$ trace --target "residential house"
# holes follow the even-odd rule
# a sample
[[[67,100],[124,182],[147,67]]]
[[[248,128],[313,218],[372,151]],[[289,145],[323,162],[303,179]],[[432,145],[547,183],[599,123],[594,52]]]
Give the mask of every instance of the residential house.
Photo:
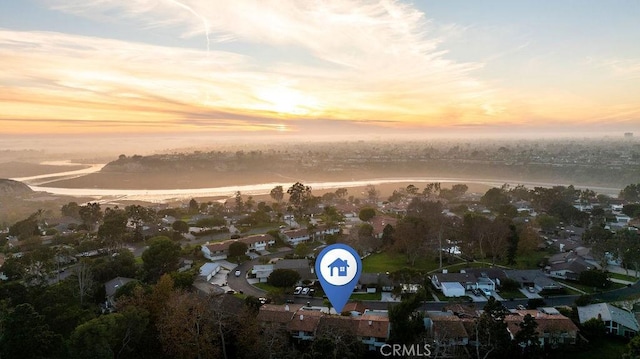
[[[580,307],[578,307],[578,314],[581,325],[582,324],[591,319],[596,318],[604,322],[607,333],[621,336],[629,338],[637,334],[640,329],[638,322],[634,314],[624,309],[612,305],[608,303],[598,303]]]
[[[555,262],[552,263],[550,258],[550,265],[545,268],[549,276],[557,278],[577,281],[581,273],[585,271],[595,269],[596,266],[588,262],[583,258],[572,252],[560,253],[551,257]],[[564,261],[558,261],[560,257],[564,257]]]
[[[210,279],[221,270],[221,267],[219,263],[214,263],[210,262],[202,265],[199,270],[199,274],[198,279],[206,281],[212,280]]]
[[[463,296],[465,290],[480,289],[484,289],[492,292],[496,290],[496,281],[490,278],[485,273],[481,273],[478,277],[473,273],[461,272],[459,273],[438,273],[431,276],[431,281],[435,288],[441,290],[445,296],[452,297]]]
[[[302,309],[297,311],[294,317],[288,324],[287,329],[291,334],[292,338],[300,340],[313,340],[315,337],[317,328],[321,318],[324,314],[320,311],[316,310],[306,310]]]
[[[442,283],[460,283],[465,290],[470,290],[476,288],[477,283],[477,279],[474,274],[468,273],[449,273],[444,270],[443,269],[443,273],[436,273],[431,276],[431,281],[434,287],[439,290],[442,290]]]
[[[114,297],[118,289],[130,282],[137,280],[133,278],[121,277],[117,277],[105,283],[106,303],[105,303],[107,307],[115,307],[115,301]]]
[[[391,292],[393,289],[393,283],[387,274],[383,273],[362,273],[359,279],[359,283],[362,287],[366,287],[369,293],[369,288],[375,288],[380,287],[382,291],[387,292]]]
[[[241,241],[247,244],[249,252],[258,252],[258,253],[266,251],[268,247],[275,244],[275,239],[271,235],[263,234],[257,234],[259,235],[254,235],[239,239]]]
[[[545,273],[540,270],[504,270],[507,277],[516,281],[520,284],[521,287],[525,288],[534,287],[537,291],[548,290],[557,290],[563,288],[556,282],[548,277]]]
[[[340,333],[350,334],[355,336],[356,332],[359,322],[351,316],[325,315],[320,318],[316,332],[318,337],[324,333],[329,333],[333,334]],[[349,303],[344,307],[346,308],[351,303]]]
[[[628,216],[624,214],[618,214],[614,217],[616,218],[616,222],[620,224],[626,225],[630,222],[631,218]]]
[[[305,259],[282,259],[284,260],[277,261],[274,265],[274,269],[290,269],[295,271],[299,273],[301,280],[313,280],[318,279],[314,273],[314,269],[310,265],[309,260]]]
[[[324,240],[326,235],[332,235],[340,233],[341,229],[337,226],[336,226],[319,225],[319,226],[310,230],[311,239],[314,240]]]
[[[282,236],[283,235],[286,242],[294,246],[296,246],[300,243],[306,242],[310,240],[311,236],[307,229],[295,229],[293,230],[287,230],[282,232]]]
[[[345,305],[342,310],[342,313],[350,313],[351,316],[359,316],[366,312],[366,306],[360,301],[356,301],[358,302],[350,302],[346,304]]]
[[[385,344],[389,338],[391,328],[388,314],[386,315],[376,312],[373,314],[368,314],[371,312],[366,312],[362,316],[357,317],[358,325],[356,331],[357,336],[367,347],[371,351],[379,351],[379,348]]]
[[[561,314],[554,309],[552,312],[547,310],[546,314],[543,310],[517,310],[505,316],[505,321],[508,330],[512,338],[521,330],[520,325],[523,321],[525,316],[528,314],[532,316],[537,324],[537,329],[539,341],[541,346],[555,348],[561,345],[568,345],[575,344],[578,336],[578,328],[571,319]]]
[[[369,350],[377,350],[388,341],[390,331],[390,324],[387,311],[373,311],[365,310],[361,316],[345,316],[331,315],[319,310],[306,308],[301,305],[289,304],[284,306],[265,304],[259,308],[257,319],[263,325],[275,325],[287,330],[293,339],[302,340],[312,340],[323,333],[332,333],[341,332],[354,334]]]
[[[447,297],[460,297],[465,295],[465,288],[461,283],[457,282],[442,282],[441,284],[441,288],[440,288],[443,294]]]
[[[283,328],[287,328],[289,322],[293,319],[295,314],[298,310],[302,308],[302,304],[289,304],[283,305],[265,304],[260,307],[257,317],[257,320],[263,324],[267,324],[279,326]]]
[[[347,203],[341,204],[340,203],[335,205],[336,210],[341,213],[342,213],[346,221],[359,221],[358,215],[359,211],[359,207],[351,203]]]
[[[251,271],[251,274],[255,275],[255,278],[259,280],[260,283],[266,283],[268,279],[268,278],[273,271],[274,269],[274,264],[266,264],[262,265],[254,265]]]
[[[229,245],[235,241],[224,241],[222,242],[218,242],[210,244],[206,244],[201,247],[201,250],[205,258],[206,258],[212,261],[223,260],[227,258]]]
[[[229,246],[233,243],[238,241],[247,244],[248,248],[246,254],[256,252],[260,253],[266,251],[267,248],[276,243],[272,236],[265,234],[260,234],[238,239],[224,241],[207,244],[201,247],[201,251],[206,258],[213,261],[219,260],[223,260],[227,258]]]
[[[403,202],[395,203],[391,203],[381,206],[381,210],[385,213],[402,216],[406,215],[409,202],[405,201],[401,201]]]
[[[463,350],[463,347],[469,344],[469,335],[465,327],[463,319],[450,312],[428,312],[424,320],[425,328],[433,341],[434,350],[438,352],[438,357],[459,357],[459,353]]]
[[[376,215],[371,219],[370,223],[373,229],[373,233],[374,237],[378,238],[382,238],[383,233],[384,229],[387,225],[391,225],[393,228],[397,225],[398,218],[385,215]]]
[[[501,285],[501,281],[507,277],[503,269],[497,268],[466,268],[459,271],[462,273],[466,273],[473,274],[477,278],[481,278],[486,277],[490,279],[494,282],[494,286],[498,287]]]

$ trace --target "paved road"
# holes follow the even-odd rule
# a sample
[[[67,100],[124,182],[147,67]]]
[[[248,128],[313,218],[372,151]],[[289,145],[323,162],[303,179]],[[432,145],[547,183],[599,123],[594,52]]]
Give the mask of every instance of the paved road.
[[[241,291],[245,294],[252,295],[257,297],[264,296],[266,292],[248,283],[246,277],[247,273],[255,264],[259,264],[259,258],[243,263],[235,269],[241,270],[242,274],[239,278],[231,273],[229,274],[228,283],[229,287],[237,291]],[[609,301],[614,300],[622,296],[640,293],[640,282],[636,282],[635,284],[612,291],[592,295],[593,300]],[[551,296],[543,298],[546,306],[572,306],[579,295],[567,295],[565,296]],[[324,306],[324,298],[287,295],[286,299],[298,304],[309,304],[313,306]],[[440,311],[449,303],[445,302],[431,301],[422,303],[421,310]],[[526,306],[529,298],[517,299],[503,300],[502,303],[507,309],[514,309],[519,305]],[[370,301],[362,301],[368,308],[382,310],[388,309],[389,305],[393,305],[393,302]],[[294,250],[288,250],[283,252],[274,253],[264,256],[269,258],[280,257],[292,252]],[[484,305],[479,301],[476,305],[480,308]]]
[[[247,275],[247,271],[250,271],[255,264],[260,264],[260,259],[265,257],[270,258],[282,257],[287,254],[292,253],[293,249],[288,249],[288,250],[280,252],[268,254],[243,263],[236,267],[235,270],[230,273],[227,279],[228,286],[235,291],[248,295],[252,295],[258,297],[264,296],[266,292],[249,284],[246,277]],[[241,276],[237,277],[232,273],[236,270],[241,270]]]

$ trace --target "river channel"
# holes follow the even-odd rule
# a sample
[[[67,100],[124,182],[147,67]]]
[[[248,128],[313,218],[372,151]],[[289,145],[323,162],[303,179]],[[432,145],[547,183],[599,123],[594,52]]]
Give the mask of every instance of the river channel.
[[[292,183],[286,182],[259,183],[250,185],[216,187],[206,188],[168,189],[113,189],[91,188],[64,188],[49,186],[47,184],[64,179],[75,178],[100,171],[106,164],[78,164],[65,161],[46,164],[73,165],[84,165],[89,167],[80,170],[59,172],[29,177],[13,178],[26,184],[34,191],[45,192],[53,194],[77,197],[89,197],[106,202],[123,199],[159,203],[174,200],[188,199],[195,197],[232,197],[238,190],[244,195],[266,195],[276,186],[290,187]],[[315,190],[328,190],[340,188],[348,188],[361,187],[369,185],[398,184],[411,184],[418,185],[431,182],[480,184],[495,187],[499,187],[506,183],[514,186],[520,184],[529,187],[549,187],[566,184],[535,182],[511,182],[507,180],[428,177],[399,177],[395,178],[374,178],[365,180],[303,183]],[[621,188],[593,187],[579,186],[575,188],[587,188],[606,195],[617,196]]]

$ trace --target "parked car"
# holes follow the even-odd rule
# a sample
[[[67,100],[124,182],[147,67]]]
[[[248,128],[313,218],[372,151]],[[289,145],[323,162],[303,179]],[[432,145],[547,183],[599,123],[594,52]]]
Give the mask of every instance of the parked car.
[[[236,270],[235,272],[235,276],[238,277],[241,275],[241,271],[240,270]]]
[[[482,291],[483,294],[488,297],[491,296],[491,291],[485,288],[483,288]]]
[[[526,307],[523,305],[518,305],[517,308],[519,310],[526,310]]]
[[[301,292],[303,288],[299,286],[295,288],[293,294],[295,295],[299,295]]]
[[[481,295],[479,290],[475,288],[473,289],[472,290],[473,295],[478,296],[480,296]]]
[[[535,288],[531,286],[526,289],[531,293],[535,293]]]
[[[303,295],[308,295],[310,288],[306,287],[304,287],[301,292],[300,294]]]

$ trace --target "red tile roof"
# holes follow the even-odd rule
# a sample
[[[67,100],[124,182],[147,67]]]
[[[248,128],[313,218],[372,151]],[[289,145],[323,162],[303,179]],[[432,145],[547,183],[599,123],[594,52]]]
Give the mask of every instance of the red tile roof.
[[[295,315],[291,320],[288,325],[288,330],[296,332],[300,331],[309,332],[315,332],[317,328],[321,318],[324,314],[322,312],[314,310],[298,310]]]
[[[390,325],[389,318],[387,317],[378,316],[366,314],[362,316],[357,318],[358,324],[356,334],[360,337],[364,337],[387,338],[390,330]]]

